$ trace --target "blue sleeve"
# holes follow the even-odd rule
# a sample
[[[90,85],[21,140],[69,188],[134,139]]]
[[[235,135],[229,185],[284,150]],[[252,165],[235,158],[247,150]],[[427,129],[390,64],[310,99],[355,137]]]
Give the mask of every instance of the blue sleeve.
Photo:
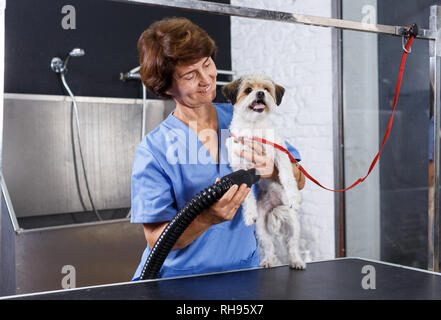
[[[287,149],[295,160],[297,161],[301,161],[301,159],[299,151],[286,141],[285,142]]]
[[[157,161],[152,152],[142,145],[139,145],[136,150],[134,160],[131,182],[131,223],[144,223],[170,221],[177,213],[174,194],[171,181]]]

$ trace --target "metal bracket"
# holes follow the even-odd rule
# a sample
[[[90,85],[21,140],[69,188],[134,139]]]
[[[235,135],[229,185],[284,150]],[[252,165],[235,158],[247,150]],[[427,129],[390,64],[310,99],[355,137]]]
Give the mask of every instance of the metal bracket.
[[[409,40],[410,36],[414,36],[416,38],[419,34],[419,29],[416,23],[411,26],[408,26],[400,29],[399,31],[402,36],[402,49],[407,53],[411,53],[411,47],[408,51],[405,47],[408,40]]]

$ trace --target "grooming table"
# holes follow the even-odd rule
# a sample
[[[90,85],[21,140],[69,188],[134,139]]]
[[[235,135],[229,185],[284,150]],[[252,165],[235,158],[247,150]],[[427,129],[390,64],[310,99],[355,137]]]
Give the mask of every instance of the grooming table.
[[[265,300],[280,299],[284,300],[297,299],[441,299],[441,274],[377,261],[358,258],[343,258],[339,259],[307,263],[307,269],[302,271],[291,269],[287,266],[280,266],[268,269],[258,268],[235,271],[157,280],[149,280],[47,292],[15,296],[3,297],[5,299],[147,299],[202,300],[206,299],[215,300],[250,300],[261,299]],[[362,282],[367,273],[362,273],[362,268],[367,265],[372,266],[375,270],[375,289],[363,289]],[[369,275],[373,277],[372,268],[370,270]]]

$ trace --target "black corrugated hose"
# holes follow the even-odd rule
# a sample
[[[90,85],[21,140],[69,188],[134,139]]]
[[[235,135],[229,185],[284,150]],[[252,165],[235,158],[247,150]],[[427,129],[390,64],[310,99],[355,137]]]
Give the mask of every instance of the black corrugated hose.
[[[178,239],[195,218],[204,210],[220,199],[228,190],[234,184],[240,185],[246,183],[249,187],[259,181],[260,176],[255,168],[247,170],[239,170],[223,177],[220,181],[205,189],[196,195],[189,201],[183,207],[169,223],[163,231],[152,249],[148,257],[141,273],[140,280],[151,279],[155,279],[167,256]]]

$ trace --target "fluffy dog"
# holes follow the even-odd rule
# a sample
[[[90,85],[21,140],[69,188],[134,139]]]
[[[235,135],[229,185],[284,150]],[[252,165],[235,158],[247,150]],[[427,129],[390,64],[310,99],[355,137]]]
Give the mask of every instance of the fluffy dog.
[[[299,248],[300,234],[300,225],[299,212],[301,201],[301,195],[294,176],[291,162],[286,154],[270,145],[263,143],[263,152],[272,159],[278,170],[278,179],[263,179],[259,181],[257,202],[253,192],[249,193],[243,204],[243,214],[246,225],[256,224],[255,230],[258,243],[261,266],[269,267],[288,262],[293,269],[305,269],[306,265],[301,257]],[[278,144],[286,148],[284,141],[276,133],[268,116],[280,104],[285,91],[283,87],[274,83],[271,79],[263,75],[250,75],[242,77],[228,84],[222,88],[222,93],[230,100],[234,107],[233,118],[229,129],[234,137],[228,138],[226,143],[229,161],[233,170],[248,169],[252,167],[253,163],[236,154],[235,151],[252,150],[242,143],[238,137],[259,137]],[[289,261],[283,261],[287,256]],[[281,253],[285,247],[285,252]]]

